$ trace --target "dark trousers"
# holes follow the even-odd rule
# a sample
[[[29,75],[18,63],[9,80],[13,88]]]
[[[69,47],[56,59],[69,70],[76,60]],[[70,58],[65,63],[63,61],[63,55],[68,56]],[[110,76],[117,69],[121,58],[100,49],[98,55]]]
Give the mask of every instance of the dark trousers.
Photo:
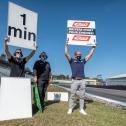
[[[44,101],[46,92],[49,82],[48,80],[43,80],[39,79],[38,82],[38,86],[39,94],[41,102],[42,107],[44,107]]]

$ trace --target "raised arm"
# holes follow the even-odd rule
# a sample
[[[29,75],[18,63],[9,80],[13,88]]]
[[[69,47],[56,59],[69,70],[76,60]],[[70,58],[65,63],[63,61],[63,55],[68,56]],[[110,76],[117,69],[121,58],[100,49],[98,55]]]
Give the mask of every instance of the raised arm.
[[[33,50],[29,55],[24,58],[26,58],[26,62],[30,59],[32,58],[36,51],[37,50]]]
[[[86,63],[89,59],[90,59],[94,52],[96,46],[93,46],[88,54],[85,58]]]
[[[66,57],[67,57],[68,61],[72,60],[71,59],[71,57],[69,53],[68,52],[68,39],[65,44],[64,52]]]
[[[8,47],[7,43],[9,40],[8,36],[7,38],[6,36],[4,40],[5,42],[5,52],[7,56],[8,59],[11,59],[11,54]]]

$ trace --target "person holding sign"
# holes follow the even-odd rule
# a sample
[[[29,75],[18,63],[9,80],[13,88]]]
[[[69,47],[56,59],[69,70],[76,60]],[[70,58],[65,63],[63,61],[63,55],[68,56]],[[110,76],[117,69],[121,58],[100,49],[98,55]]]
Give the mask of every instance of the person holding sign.
[[[35,50],[34,50],[30,53],[31,54],[23,58],[23,54],[21,49],[16,49],[15,54],[14,52],[14,56],[13,57],[8,48],[7,42],[8,44],[9,39],[7,36],[5,39],[5,51],[7,55],[8,60],[11,66],[10,78],[11,77],[25,77],[25,70],[24,72],[25,68],[25,64],[29,61],[28,60],[32,58],[35,53]]]
[[[69,107],[68,114],[71,114],[73,110],[74,106],[74,98],[75,94],[78,94],[79,96],[80,113],[84,115],[88,115],[87,114],[84,110],[83,107],[84,109],[84,102],[85,88],[85,84],[84,77],[85,79],[84,70],[84,66],[91,57],[93,55],[95,48],[95,46],[92,47],[88,55],[83,59],[82,57],[82,53],[80,51],[76,51],[75,53],[75,57],[73,58],[71,58],[70,54],[68,52],[68,41],[67,39],[65,46],[65,50],[64,50],[66,58],[67,58],[70,64],[72,73],[72,79],[71,90],[71,94],[69,100]]]
[[[44,111],[45,104],[44,106],[44,100],[46,91],[48,86],[50,82],[51,76],[51,68],[49,62],[47,62],[47,60],[48,56],[47,56],[46,52],[42,52],[39,56],[40,60],[36,61],[33,67],[34,81],[37,82],[38,86],[39,93],[41,102],[41,105]]]

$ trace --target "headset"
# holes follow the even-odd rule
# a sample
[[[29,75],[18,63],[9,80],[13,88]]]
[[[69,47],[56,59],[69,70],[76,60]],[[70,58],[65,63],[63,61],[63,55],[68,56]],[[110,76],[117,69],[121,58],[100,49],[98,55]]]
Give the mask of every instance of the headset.
[[[47,52],[42,52],[39,56],[40,59],[42,56],[43,54],[46,60],[48,57],[46,53]]]
[[[21,49],[16,49],[15,53],[14,51],[14,56],[16,56],[16,51],[19,50],[20,50],[21,54],[20,52],[22,58],[23,56],[23,54]]]

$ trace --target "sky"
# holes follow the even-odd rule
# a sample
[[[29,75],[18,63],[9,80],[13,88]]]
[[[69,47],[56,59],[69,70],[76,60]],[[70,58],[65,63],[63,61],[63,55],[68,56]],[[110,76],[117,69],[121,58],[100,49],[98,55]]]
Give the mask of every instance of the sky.
[[[9,0],[12,2],[38,13],[38,17],[37,42],[38,48],[33,58],[28,62],[26,66],[30,67],[32,69],[34,62],[39,59],[39,55],[42,51],[46,51],[48,55],[48,61],[50,62],[52,69],[52,74],[60,74],[71,75],[71,71],[70,66],[64,54],[64,47],[66,39],[67,25],[67,20],[84,20],[95,21],[96,25],[96,30],[97,46],[94,54],[85,66],[85,75],[89,77],[95,77],[100,74],[105,78],[116,75],[126,73],[126,44],[126,0]],[[8,2],[8,0],[0,0],[0,54],[4,52],[4,37],[6,36],[7,30]],[[74,53],[77,49],[82,52],[82,56],[85,57],[88,53],[92,47],[69,45],[69,52],[72,57],[74,57]],[[31,50],[23,49],[24,55],[25,57],[29,54]],[[11,46],[9,48],[12,54],[16,48]]]

